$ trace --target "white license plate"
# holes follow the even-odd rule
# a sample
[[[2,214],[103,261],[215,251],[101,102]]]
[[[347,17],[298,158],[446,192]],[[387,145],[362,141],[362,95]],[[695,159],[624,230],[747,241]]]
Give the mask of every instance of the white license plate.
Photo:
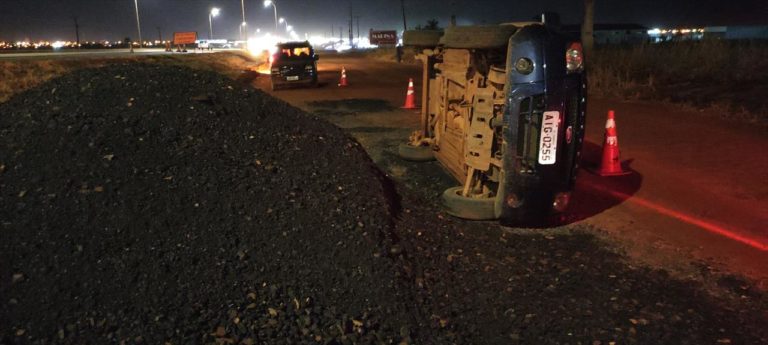
[[[548,111],[543,113],[542,121],[538,162],[542,165],[550,165],[555,164],[556,160],[558,130],[560,118],[560,115],[558,111]]]
[[[288,81],[295,81],[299,80],[299,76],[287,76],[286,79]]]

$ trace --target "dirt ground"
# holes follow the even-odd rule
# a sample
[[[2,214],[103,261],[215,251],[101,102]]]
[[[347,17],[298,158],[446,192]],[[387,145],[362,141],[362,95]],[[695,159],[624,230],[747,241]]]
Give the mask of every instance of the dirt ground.
[[[594,226],[596,234],[614,242],[640,262],[668,269],[683,276],[697,276],[731,272],[748,277],[761,289],[768,289],[768,214],[768,161],[756,153],[768,149],[768,140],[762,127],[722,119],[719,115],[662,103],[622,102],[603,99],[590,99],[584,162],[588,166],[599,160],[605,117],[608,109],[616,110],[622,158],[625,166],[634,172],[629,176],[605,179],[582,170],[567,222]],[[419,96],[421,73],[420,65],[375,61],[352,57],[329,55],[321,58],[319,66],[322,87],[315,89],[298,89],[271,93],[296,106],[325,118],[345,129],[361,142],[376,163],[391,176],[431,200],[436,200],[444,189],[459,184],[445,174],[437,163],[409,164],[396,157],[396,147],[418,126],[419,116],[416,111],[398,109],[403,104],[408,78],[414,78]],[[342,65],[346,68],[350,84],[347,88],[336,87]],[[264,90],[268,90],[268,78],[259,78],[254,85]]]
[[[493,222],[469,222],[447,216],[434,201],[444,188],[456,184],[434,163],[407,163],[395,158],[394,149],[418,122],[416,112],[398,108],[415,67],[322,56],[320,88],[280,91],[275,94],[311,112],[305,113],[245,84],[207,71],[130,63],[77,72],[19,94],[0,107],[0,343],[78,343],[396,344],[755,344],[768,342],[768,297],[743,276],[700,265],[697,277],[682,276],[656,266],[641,265],[622,254],[627,238],[587,223],[631,203],[646,185],[646,178],[595,183],[591,207],[576,213],[566,225],[547,229],[502,228]],[[346,65],[351,86],[342,89],[334,85],[340,65]],[[647,195],[638,209],[661,203]],[[252,84],[267,90],[266,78],[257,77]],[[669,222],[660,231],[676,232],[679,227]],[[645,221],[636,213],[617,220]],[[681,254],[678,261],[693,260]]]
[[[6,101],[13,95],[38,85],[53,78],[81,69],[103,66],[117,62],[135,62],[140,61],[160,64],[189,66],[197,69],[212,70],[236,78],[242,75],[242,71],[250,68],[255,62],[249,54],[238,51],[229,51],[224,53],[206,54],[185,53],[158,54],[146,56],[131,56],[124,54],[117,57],[105,57],[101,54],[96,54],[92,56],[67,55],[67,54],[37,57],[20,57],[12,59],[0,59],[0,102]]]

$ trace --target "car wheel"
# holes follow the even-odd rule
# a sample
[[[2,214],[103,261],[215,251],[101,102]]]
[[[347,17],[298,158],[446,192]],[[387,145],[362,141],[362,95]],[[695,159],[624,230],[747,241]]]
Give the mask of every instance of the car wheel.
[[[433,151],[430,146],[417,146],[411,145],[407,143],[401,143],[398,147],[398,154],[401,158],[405,160],[418,162],[431,161],[435,159]]]
[[[445,211],[449,214],[460,218],[472,220],[493,220],[498,218],[497,214],[495,210],[496,206],[496,197],[466,197],[462,195],[463,187],[454,187],[446,190],[442,195],[442,201]]]

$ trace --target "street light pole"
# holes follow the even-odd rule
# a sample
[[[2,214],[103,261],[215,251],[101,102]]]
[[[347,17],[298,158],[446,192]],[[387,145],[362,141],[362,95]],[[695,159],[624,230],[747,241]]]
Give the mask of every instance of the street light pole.
[[[143,42],[141,32],[140,21],[138,5],[138,0],[134,0],[135,6],[136,17],[138,33],[139,40],[140,46],[139,46],[141,49]]]
[[[280,19],[279,17],[278,23],[282,23],[285,24],[286,32],[288,32],[292,29],[288,28],[291,27],[285,19],[281,17]]]
[[[406,12],[405,7],[405,0],[401,0],[402,16],[403,17],[404,31],[407,31]]]
[[[241,0],[242,18],[241,32],[243,33],[243,37],[240,38],[243,38],[246,42],[248,39],[247,26],[245,14],[244,0]]]
[[[278,30],[278,19],[276,5],[273,0],[265,0],[264,3],[264,7],[272,6],[274,10],[275,28],[275,34],[277,34]]]
[[[209,30],[210,28],[209,36],[209,40],[211,40],[213,39],[213,35],[212,18],[216,16],[220,13],[220,10],[217,8],[212,8],[209,14]],[[210,41],[209,44],[210,46]]]

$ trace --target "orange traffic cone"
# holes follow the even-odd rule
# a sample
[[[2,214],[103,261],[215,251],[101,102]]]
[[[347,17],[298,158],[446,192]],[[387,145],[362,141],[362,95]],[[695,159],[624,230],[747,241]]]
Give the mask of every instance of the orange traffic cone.
[[[602,176],[618,176],[630,174],[632,172],[624,171],[621,165],[620,157],[620,153],[616,128],[615,113],[613,110],[609,110],[606,123],[605,140],[603,144],[603,151],[601,164],[596,173]]]
[[[415,102],[415,94],[413,80],[412,78],[409,78],[409,82],[404,106],[401,108],[406,109],[415,109],[417,108]]]
[[[338,85],[340,87],[344,87],[348,86],[346,71],[344,67],[342,67],[341,76],[340,81]]]

